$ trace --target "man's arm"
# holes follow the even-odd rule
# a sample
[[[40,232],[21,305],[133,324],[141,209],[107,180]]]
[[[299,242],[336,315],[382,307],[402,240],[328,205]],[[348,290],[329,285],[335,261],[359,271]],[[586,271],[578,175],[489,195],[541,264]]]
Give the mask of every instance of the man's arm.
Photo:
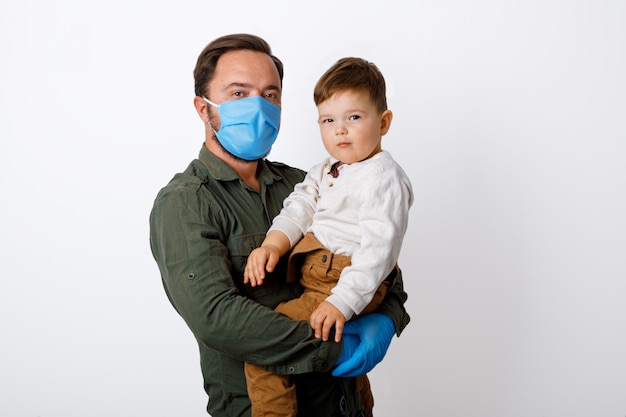
[[[166,189],[159,194],[150,217],[150,237],[152,252],[161,272],[164,287],[172,304],[185,321],[199,342],[242,361],[249,362],[280,373],[298,373],[330,370],[341,353],[341,344],[316,339],[307,323],[292,320],[240,295],[230,275],[231,268],[227,249],[221,241],[220,231],[206,219],[210,215],[195,191],[187,189]],[[251,343],[240,343],[244,339]]]
[[[393,320],[396,335],[399,336],[410,321],[410,317],[405,308],[404,305],[408,297],[407,293],[404,290],[402,273],[399,269],[395,285],[390,288],[383,302],[376,311],[389,317]]]

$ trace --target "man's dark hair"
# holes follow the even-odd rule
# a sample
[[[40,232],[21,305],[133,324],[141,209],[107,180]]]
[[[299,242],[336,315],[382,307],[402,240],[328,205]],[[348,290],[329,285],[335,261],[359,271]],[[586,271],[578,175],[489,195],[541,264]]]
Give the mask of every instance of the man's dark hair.
[[[267,42],[261,38],[257,36],[249,34],[230,34],[218,38],[214,40],[206,46],[199,56],[194,70],[195,92],[197,96],[205,96],[206,92],[206,87],[213,77],[219,58],[224,54],[230,51],[237,50],[250,50],[264,53],[270,56],[276,66],[282,84],[283,76],[283,64],[276,56],[272,55],[271,48]]]

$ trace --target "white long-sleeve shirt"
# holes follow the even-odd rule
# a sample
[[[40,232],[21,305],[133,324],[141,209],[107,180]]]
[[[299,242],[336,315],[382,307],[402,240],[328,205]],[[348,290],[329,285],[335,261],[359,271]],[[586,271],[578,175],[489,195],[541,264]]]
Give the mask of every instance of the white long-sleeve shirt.
[[[381,151],[367,160],[339,166],[339,177],[333,178],[328,172],[336,159],[329,157],[311,168],[302,183],[298,184],[285,201],[282,211],[274,220],[270,230],[279,230],[288,236],[292,248],[307,232],[311,232],[332,253],[351,256],[351,266],[344,268],[338,283],[327,300],[340,310],[347,319],[361,312],[372,299],[378,287],[396,265],[408,223],[408,214],[413,201],[412,185],[404,170],[395,162],[389,152]]]

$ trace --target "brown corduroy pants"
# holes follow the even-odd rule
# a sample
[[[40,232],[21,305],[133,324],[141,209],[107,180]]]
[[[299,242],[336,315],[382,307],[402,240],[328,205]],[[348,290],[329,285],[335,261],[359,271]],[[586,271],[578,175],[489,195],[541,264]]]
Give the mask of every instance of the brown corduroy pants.
[[[337,283],[342,270],[351,264],[351,257],[331,253],[309,232],[294,248],[288,260],[287,281],[293,281],[299,278],[304,288],[304,293],[298,298],[279,304],[275,310],[293,319],[308,321],[310,315],[330,294],[332,289]],[[296,389],[288,375],[276,374],[247,363],[245,369],[248,391],[252,406],[252,417],[296,417],[297,411]],[[368,378],[364,375],[357,378],[357,389],[360,393],[366,417],[371,417],[374,403]],[[379,287],[373,299],[360,315],[366,314],[373,311],[380,305],[388,290],[395,283],[396,269]]]

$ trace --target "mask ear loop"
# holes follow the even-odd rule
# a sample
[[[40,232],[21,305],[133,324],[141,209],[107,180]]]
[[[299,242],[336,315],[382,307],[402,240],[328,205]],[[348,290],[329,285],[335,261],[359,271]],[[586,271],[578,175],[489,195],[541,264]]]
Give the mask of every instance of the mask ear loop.
[[[211,120],[207,121],[208,126],[211,128],[214,133],[214,134],[217,139],[217,132],[212,125],[210,121]]]
[[[219,109],[220,106],[217,104],[211,101],[205,97],[203,95],[203,100],[209,104]],[[212,125],[210,119],[206,122],[208,125],[213,131],[216,137],[217,137],[217,132]],[[208,109],[207,111],[207,117],[208,115]]]
[[[205,97],[203,96],[202,98],[209,104],[214,106],[215,107],[219,108],[221,106],[211,101]]]

